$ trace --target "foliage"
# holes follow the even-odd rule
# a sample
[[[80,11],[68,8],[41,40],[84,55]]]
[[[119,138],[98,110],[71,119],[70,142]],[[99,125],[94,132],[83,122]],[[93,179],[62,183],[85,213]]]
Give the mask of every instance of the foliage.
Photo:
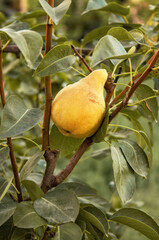
[[[157,121],[158,115],[158,69],[157,53],[158,45],[158,5],[154,5],[148,21],[143,25],[130,22],[130,8],[116,2],[100,0],[96,1],[92,0],[87,1],[85,8],[76,17],[72,12],[75,3],[70,0],[64,0],[53,9],[45,0],[39,0],[39,9],[31,12],[14,14],[7,20],[2,12],[0,16],[0,38],[3,45],[0,50],[3,55],[3,79],[0,74],[0,87],[2,103],[0,107],[1,114],[0,137],[0,239],[23,240],[27,239],[92,240],[120,239],[122,235],[122,224],[140,232],[148,238],[154,240],[159,239],[159,227],[152,217],[139,209],[132,207],[131,200],[137,186],[136,175],[146,179],[152,164],[152,123]],[[62,88],[68,84],[74,83],[89,72],[85,61],[90,65],[92,69],[105,68],[111,75],[112,93],[106,85],[106,101],[107,105],[106,114],[102,124],[96,133],[89,139],[77,139],[63,136],[58,130],[52,122],[49,129],[50,149],[43,148],[42,121],[45,113],[47,97],[45,93],[46,86],[42,77],[51,76],[51,85],[53,96]],[[77,163],[80,158],[92,158],[103,162],[103,170],[107,171],[104,160],[112,158],[112,168],[116,187],[110,201],[100,196],[95,189],[79,180],[74,180],[69,177],[65,183],[63,177],[67,170],[60,164],[70,160],[68,166],[70,173],[75,165],[70,169],[71,162],[75,159]],[[102,18],[102,26],[96,26],[88,31],[84,31],[76,37],[70,35],[72,29],[67,32],[70,20],[78,28],[85,18],[91,19],[93,15],[98,19]],[[52,49],[44,53],[44,43],[48,44],[45,38],[45,28],[54,23],[52,38]],[[51,161],[55,162],[58,155],[58,149],[60,151],[58,163],[54,174],[52,169],[51,178],[47,178],[47,166],[49,166],[49,154],[53,154]],[[78,58],[71,47],[72,43],[85,58]],[[46,191],[42,187],[45,182],[46,178],[50,180],[49,185]],[[21,188],[24,201],[19,201],[19,197]],[[6,103],[3,97],[3,84],[5,89]],[[46,14],[50,17],[48,26],[46,22]],[[20,189],[17,184],[17,178],[20,178]],[[146,123],[144,127],[141,123],[143,118]],[[20,173],[16,173],[16,163]],[[9,143],[12,137],[13,146]],[[13,151],[16,159],[14,164]],[[146,131],[148,126],[151,131]],[[100,184],[95,188],[100,189]],[[140,81],[140,85],[134,85]],[[98,150],[92,146],[97,146]]]

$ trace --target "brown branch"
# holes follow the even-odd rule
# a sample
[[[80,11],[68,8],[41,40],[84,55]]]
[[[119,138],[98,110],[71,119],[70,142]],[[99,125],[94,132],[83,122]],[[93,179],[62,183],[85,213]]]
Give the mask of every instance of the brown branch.
[[[121,97],[131,88],[127,86],[112,100],[112,101],[109,106],[110,107],[112,107],[120,98],[121,100]],[[133,82],[142,74],[140,73],[137,74],[137,75],[133,77]],[[129,82],[128,85],[131,86],[131,82]]]
[[[13,171],[15,183],[15,185],[18,191],[17,194],[18,202],[21,202],[22,200],[22,192],[21,188],[20,183],[18,172],[18,168],[17,166],[15,157],[13,149],[12,142],[11,138],[7,138],[7,143],[10,151],[9,152],[11,163]],[[1,40],[0,41],[0,90],[1,100],[3,108],[4,108],[4,107],[6,103],[4,90],[3,81],[2,63],[2,53],[3,55]]]
[[[54,187],[58,185],[64,181],[74,168],[80,159],[83,154],[87,149],[93,142],[91,138],[86,138],[74,155],[70,160],[68,164],[66,166],[57,176],[53,176],[52,179],[52,184],[51,182],[52,187]]]
[[[51,181],[53,174],[56,164],[59,154],[59,151],[55,150],[54,151],[48,150],[50,151],[46,151],[44,155],[46,162],[46,167],[43,179],[41,186],[41,188],[45,194],[52,186],[51,185]]]
[[[42,140],[42,149],[45,150],[49,150],[49,131],[50,121],[51,111],[52,95],[51,80],[51,76],[47,76],[44,78],[45,84],[45,101],[44,116],[43,123]],[[51,49],[52,43],[52,39],[53,23],[49,16],[47,15],[46,33],[45,46],[45,54],[44,54],[45,56],[50,49]],[[54,6],[54,0],[48,0],[48,4],[52,7]]]
[[[112,97],[114,90],[116,86],[117,85],[113,84],[118,82],[119,76],[115,78],[114,83],[112,78],[112,77],[110,73],[108,73],[108,78],[106,82],[104,87],[106,91],[106,94],[107,92],[105,99],[106,107],[106,109]],[[122,70],[122,67],[119,67],[118,74],[120,74]]]
[[[7,45],[3,51],[4,52],[8,53],[6,52],[8,52],[16,54],[17,58],[18,56],[19,58],[20,50],[16,45],[9,44],[11,45]],[[92,48],[84,48],[80,49],[80,48],[77,47],[75,48],[79,53],[81,49],[82,52],[82,54],[87,55],[92,51]],[[42,49],[45,50],[45,46],[44,45]],[[50,47],[53,48],[53,47],[54,46]]]
[[[42,240],[46,240],[55,236],[55,233],[53,232],[49,232],[50,228],[48,226],[47,228],[42,239]]]
[[[84,58],[81,56],[73,45],[71,45],[72,48],[75,53],[81,60],[85,65],[90,72],[92,72],[93,71],[86,62]]]
[[[156,52],[149,61],[148,63],[149,63],[148,67],[146,69],[136,81],[135,80],[131,87],[129,91],[121,103],[113,112],[109,117],[109,122],[111,122],[116,115],[120,112],[122,108],[124,108],[127,104],[132,95],[137,88],[145,79],[152,70],[152,68],[155,64],[159,57],[159,50],[156,51]]]

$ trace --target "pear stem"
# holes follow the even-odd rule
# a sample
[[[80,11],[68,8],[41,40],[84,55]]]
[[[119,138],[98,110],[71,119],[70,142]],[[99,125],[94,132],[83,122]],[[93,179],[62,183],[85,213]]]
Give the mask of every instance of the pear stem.
[[[21,202],[23,200],[22,197],[22,192],[20,184],[20,181],[18,173],[18,169],[14,153],[13,149],[12,140],[10,137],[8,139],[7,137],[7,142],[9,149],[9,153],[12,167],[15,181],[15,185],[18,191],[17,194],[18,202]],[[4,91],[3,80],[2,63],[2,53],[3,55],[2,45],[1,38],[0,41],[0,93],[2,105],[3,109],[6,103],[5,95]]]
[[[86,62],[84,58],[81,56],[73,45],[71,45],[72,48],[75,53],[81,60],[85,65],[90,72],[92,72],[93,71]]]

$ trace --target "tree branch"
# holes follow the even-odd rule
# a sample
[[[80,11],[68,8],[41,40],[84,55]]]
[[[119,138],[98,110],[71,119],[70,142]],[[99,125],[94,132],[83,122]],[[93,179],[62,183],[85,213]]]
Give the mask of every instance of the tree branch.
[[[50,149],[49,151],[45,151],[44,158],[45,156],[46,166],[46,167],[43,179],[41,186],[41,188],[45,194],[52,186],[51,185],[51,181],[53,174],[56,164],[59,154],[59,151],[55,150],[51,151]]]
[[[110,108],[124,95],[130,88],[131,87],[126,86],[112,101],[109,106]],[[140,73],[137,74],[137,75],[133,77],[133,82],[142,74]],[[128,85],[131,86],[131,82],[129,82]]]
[[[72,48],[75,53],[81,60],[85,65],[90,72],[92,72],[93,71],[86,62],[84,58],[81,56],[73,45],[71,45]]]
[[[15,157],[13,149],[12,142],[11,138],[7,138],[7,143],[10,151],[9,152],[11,163],[13,171],[15,181],[15,185],[18,191],[17,194],[18,202],[21,202],[22,200],[22,192],[21,188],[20,183],[18,172],[18,168],[17,166]],[[1,40],[0,41],[0,92],[2,105],[3,109],[6,103],[4,90],[3,81],[2,63],[2,53],[3,55]]]
[[[17,58],[18,56],[19,58],[20,50],[16,45],[10,45],[12,44],[8,45],[7,45],[3,51],[4,52],[8,52],[16,54]],[[92,50],[92,48],[84,48],[81,50],[82,52],[82,54],[86,55],[90,53]],[[80,48],[76,47],[75,50],[76,48],[77,52],[81,52],[80,51]],[[44,45],[43,50],[45,50],[45,46]],[[51,49],[53,47],[52,45]]]
[[[91,138],[86,138],[74,155],[70,160],[68,164],[66,166],[57,176],[53,176],[52,178],[51,187],[54,187],[58,185],[63,182],[72,171],[80,159],[83,154],[87,149],[93,142]]]
[[[151,58],[148,63],[149,63],[148,67],[146,69],[136,81],[134,81],[129,91],[121,103],[112,113],[109,117],[109,122],[111,122],[116,115],[117,115],[119,111],[120,112],[122,108],[124,108],[127,104],[132,95],[137,88],[145,79],[152,70],[152,68],[155,64],[159,57],[159,50],[156,51],[156,52]]]
[[[52,95],[51,80],[51,76],[47,76],[44,78],[45,84],[45,101],[44,116],[43,123],[42,140],[42,149],[45,150],[49,150],[49,131],[50,121],[51,111]],[[53,23],[49,16],[47,14],[46,36],[45,43],[45,54],[44,54],[45,56],[50,49],[51,49],[52,43],[52,37]],[[54,0],[48,0],[48,4],[52,7],[54,6]]]

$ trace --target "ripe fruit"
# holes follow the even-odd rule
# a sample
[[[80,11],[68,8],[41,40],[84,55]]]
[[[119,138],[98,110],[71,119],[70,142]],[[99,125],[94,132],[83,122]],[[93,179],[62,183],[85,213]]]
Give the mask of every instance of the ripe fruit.
[[[101,124],[105,114],[105,103],[103,94],[104,86],[108,76],[106,69],[100,69],[92,72],[87,76],[79,81],[64,88],[57,94],[52,104],[51,116],[54,123],[62,134],[66,136],[70,136],[79,138],[83,138],[91,136],[95,133]]]

